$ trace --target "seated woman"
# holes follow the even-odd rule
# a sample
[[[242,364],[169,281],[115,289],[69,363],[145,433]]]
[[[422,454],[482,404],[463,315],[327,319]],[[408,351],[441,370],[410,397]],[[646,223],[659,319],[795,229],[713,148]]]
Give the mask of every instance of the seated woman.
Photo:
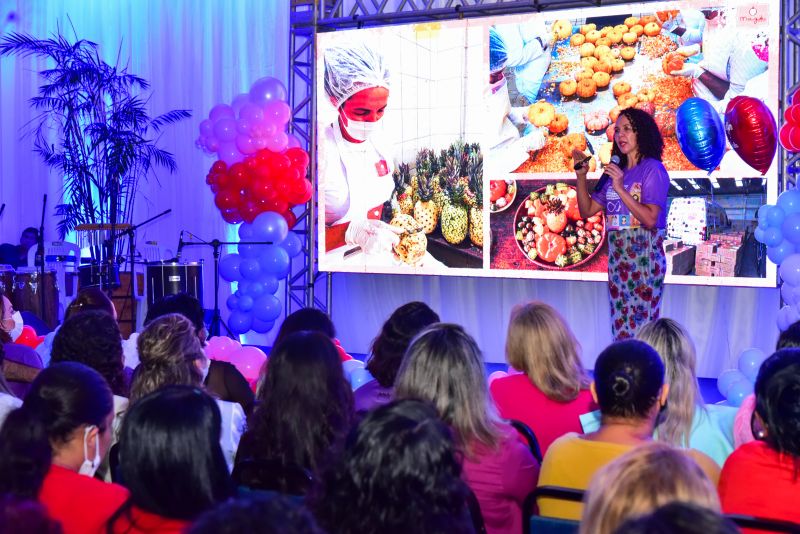
[[[305,331],[289,335],[273,347],[268,361],[264,386],[259,394],[260,402],[252,417],[250,427],[243,437],[236,458],[234,477],[236,483],[260,489],[269,489],[292,493],[303,493],[303,488],[295,488],[285,477],[279,476],[272,482],[253,479],[247,472],[246,465],[251,462],[274,462],[288,469],[306,470],[313,475],[332,457],[332,450],[340,445],[350,426],[353,413],[352,391],[343,374],[342,365],[336,348],[328,337],[322,333]]]
[[[122,426],[119,444],[119,472],[123,484],[130,492],[130,496],[109,520],[109,532],[117,534],[130,533],[179,534],[201,514],[227,499],[233,492],[224,456],[220,447],[220,413],[215,401],[201,390],[187,386],[166,386],[138,400],[127,413]]]
[[[383,325],[381,331],[372,343],[371,352],[366,368],[375,379],[357,388],[354,394],[356,412],[363,412],[391,401],[394,393],[394,383],[405,352],[412,339],[424,328],[439,321],[439,316],[423,302],[410,302],[396,309]]]
[[[486,528],[488,533],[519,532],[522,527],[521,506],[526,495],[534,489],[540,469],[530,450],[521,443],[514,429],[500,421],[489,398],[482,355],[474,340],[459,326],[451,324],[436,324],[423,331],[409,346],[397,377],[396,394],[397,399],[414,398],[430,402],[436,407],[442,420],[453,428],[457,445],[464,455],[463,467],[465,479],[479,501]]]
[[[169,314],[152,321],[139,336],[137,341],[140,364],[135,370],[130,395],[130,402],[132,406],[137,400],[162,387],[170,385],[186,385],[201,388],[209,367],[209,360],[205,355],[192,323],[180,314]],[[245,424],[244,412],[238,404],[217,399],[216,402],[221,413],[221,446],[230,470]]]
[[[37,498],[45,507],[51,518],[60,521],[65,534],[98,533],[105,532],[105,523],[129,496],[123,487],[96,480],[93,475],[110,444],[113,415],[112,393],[101,375],[85,365],[73,362],[56,363],[41,371],[35,380],[21,407],[11,412],[0,430],[0,494],[8,494],[23,498]]]
[[[783,349],[776,352],[762,364],[755,383],[756,406],[753,420],[761,428],[754,431],[757,439],[738,448],[731,454],[723,467],[719,485],[719,491],[723,512],[756,516],[800,523],[800,478],[798,474],[800,470],[800,349]]]
[[[329,316],[324,312],[315,308],[302,308],[287,316],[282,323],[276,336],[274,343],[276,345],[289,335],[301,331],[310,331],[319,332],[324,334],[331,339],[336,347],[342,361],[346,361],[353,358],[343,348],[336,337],[336,332],[335,327]]]
[[[601,425],[597,431],[583,435],[570,433],[556,440],[544,456],[539,482],[539,486],[559,486],[585,490],[595,473],[605,465],[634,448],[651,442],[657,418],[668,397],[669,387],[664,382],[664,365],[655,350],[644,342],[636,340],[626,340],[611,344],[598,356],[595,367],[595,378],[590,387],[601,412]],[[547,498],[540,498],[539,503],[540,514],[544,516],[578,520],[581,514],[581,504]],[[715,484],[719,477],[719,468],[711,458],[697,451],[689,450],[689,454],[695,459]]]
[[[3,344],[0,343],[0,427],[1,427],[7,416],[14,409],[19,408],[22,404],[22,400],[16,397],[9,387],[4,377],[2,370],[2,364],[4,363],[5,355]]]
[[[585,504],[580,527],[580,534],[611,534],[627,519],[649,513],[663,505],[676,501],[696,504],[718,513],[720,509],[719,499],[715,487],[695,461],[678,449],[666,444],[654,442],[634,449],[613,461],[598,471],[592,480],[584,499]]]
[[[381,406],[370,412],[349,434],[341,457],[324,471],[320,488],[311,497],[309,506],[321,526],[331,533],[346,534],[415,532],[422,534],[465,534],[474,532],[470,519],[467,502],[469,490],[460,477],[461,468],[450,431],[438,418],[435,409],[426,403],[415,400],[400,400]]]
[[[506,342],[506,360],[511,367],[521,372],[492,381],[490,388],[492,396],[502,417],[521,421],[531,428],[536,436],[543,454],[555,439],[569,432],[581,432],[580,415],[597,409],[589,390],[590,379],[583,367],[580,357],[580,345],[564,320],[556,310],[543,302],[531,302],[514,307],[511,313]]]

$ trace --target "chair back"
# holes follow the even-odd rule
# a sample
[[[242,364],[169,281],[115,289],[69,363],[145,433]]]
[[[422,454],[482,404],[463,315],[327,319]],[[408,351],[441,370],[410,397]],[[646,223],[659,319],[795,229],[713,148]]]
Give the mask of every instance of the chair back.
[[[541,465],[543,457],[539,443],[532,429],[528,425],[523,422],[518,420],[511,419],[507,421],[526,441],[532,454],[539,464]]]
[[[582,502],[585,492],[581,490],[557,486],[539,486],[525,498],[522,509],[523,519],[523,534],[537,534],[541,533],[556,534],[572,534],[578,532],[579,522],[571,520],[540,516],[538,512],[537,499],[543,497],[565,500],[572,502]]]
[[[138,248],[138,250],[141,255],[143,261],[148,262],[157,262],[167,260],[173,258],[172,250],[165,248],[159,246],[157,242],[153,241],[147,241],[143,246]]]
[[[313,477],[310,471],[294,463],[284,463],[275,459],[263,459],[247,458],[236,463],[233,470],[232,477],[236,485],[255,490],[274,491],[284,494],[293,495],[305,495],[313,484]]]
[[[768,532],[789,533],[796,534],[800,533],[800,524],[787,521],[736,514],[725,514],[726,518],[731,520],[738,526],[742,528],[755,529],[759,531]]]
[[[467,504],[471,520],[476,534],[486,534],[487,530],[485,524],[477,497],[470,487],[468,487]]]

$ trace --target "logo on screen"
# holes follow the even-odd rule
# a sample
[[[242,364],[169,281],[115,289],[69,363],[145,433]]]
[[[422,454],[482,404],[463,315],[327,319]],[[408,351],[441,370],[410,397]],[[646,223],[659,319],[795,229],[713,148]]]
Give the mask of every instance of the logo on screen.
[[[768,4],[763,3],[740,6],[738,9],[737,18],[739,26],[759,27],[767,24],[769,16],[769,8]]]

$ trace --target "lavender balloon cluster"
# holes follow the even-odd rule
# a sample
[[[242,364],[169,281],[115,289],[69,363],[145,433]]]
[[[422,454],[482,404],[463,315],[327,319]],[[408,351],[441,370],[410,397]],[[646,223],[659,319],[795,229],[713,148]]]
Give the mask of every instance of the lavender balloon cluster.
[[[283,308],[282,303],[275,295],[279,287],[279,280],[284,279],[290,274],[291,259],[302,252],[302,242],[295,232],[290,232],[284,218],[277,212],[264,212],[257,216],[251,224],[243,223],[239,229],[239,236],[242,241],[238,246],[238,253],[229,254],[221,259],[219,269],[221,277],[228,282],[238,282],[238,289],[225,301],[229,310],[228,327],[233,334],[239,335],[251,330],[260,333],[265,333],[272,329]],[[249,244],[249,242],[272,242],[267,245]]]
[[[248,93],[243,93],[236,96],[230,105],[223,103],[217,104],[210,110],[208,119],[202,121],[199,126],[200,135],[195,144],[209,154],[214,154],[229,166],[264,148],[279,153],[288,148],[297,147],[301,145],[294,136],[286,133],[286,128],[291,116],[291,110],[286,101],[287,97],[286,89],[280,80],[270,77],[264,77],[253,83]]]

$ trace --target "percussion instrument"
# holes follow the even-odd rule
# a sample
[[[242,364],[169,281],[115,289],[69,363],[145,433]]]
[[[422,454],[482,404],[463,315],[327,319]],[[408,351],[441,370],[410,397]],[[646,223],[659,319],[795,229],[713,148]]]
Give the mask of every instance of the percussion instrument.
[[[12,266],[8,265],[0,265],[0,289],[7,297],[7,298],[11,299],[13,291],[13,283],[14,279],[15,271]]]
[[[114,289],[120,287],[119,266],[113,263],[113,269],[109,269],[109,264],[90,263],[78,267],[78,272],[79,288],[93,287],[108,288]]]
[[[169,262],[158,262],[148,263],[146,267],[146,279],[148,306],[152,306],[157,301],[166,296],[184,292],[196,298],[203,304],[203,262],[186,262],[180,263],[171,261]]]
[[[13,276],[12,292],[9,297],[14,308],[19,311],[30,311],[39,317],[51,328],[55,328],[58,323],[59,289],[55,270],[49,269],[44,272],[44,279],[38,270],[34,268],[20,267]],[[43,290],[45,297],[45,309],[41,310],[41,301],[40,294]]]

